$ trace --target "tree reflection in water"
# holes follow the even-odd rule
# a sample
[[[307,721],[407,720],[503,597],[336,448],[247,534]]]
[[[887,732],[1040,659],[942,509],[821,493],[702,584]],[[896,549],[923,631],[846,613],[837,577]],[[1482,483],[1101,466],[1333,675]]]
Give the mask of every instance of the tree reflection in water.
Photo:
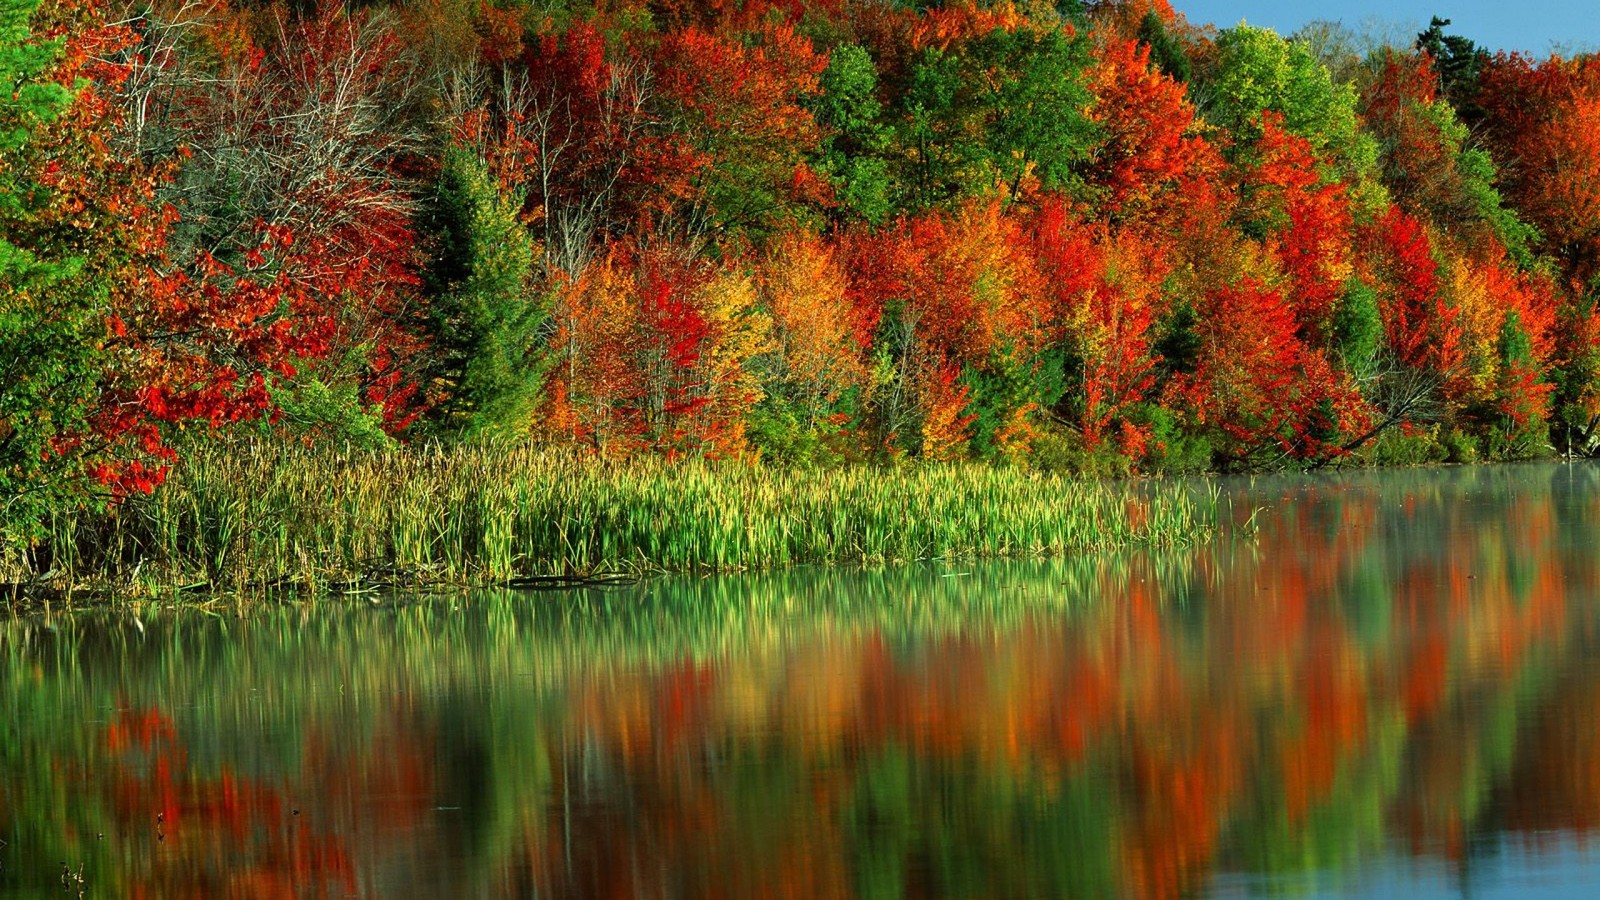
[[[328,603],[230,613],[124,611],[13,620],[0,627],[0,702],[12,725],[0,737],[0,896],[58,891],[62,863],[83,871],[92,897],[480,896],[879,897],[1182,896],[1225,882],[1269,891],[1363,887],[1363,871],[1528,874],[1589,838],[1600,816],[1600,468],[1536,466],[1272,479],[1231,485],[1240,515],[1265,505],[1260,539],[1171,554],[854,573],[812,571],[664,582],[608,593],[430,598],[361,609]]]

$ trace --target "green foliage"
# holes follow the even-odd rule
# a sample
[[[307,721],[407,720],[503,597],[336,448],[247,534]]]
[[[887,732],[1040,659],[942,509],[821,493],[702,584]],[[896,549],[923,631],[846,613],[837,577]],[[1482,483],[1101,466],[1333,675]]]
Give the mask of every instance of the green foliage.
[[[1396,427],[1386,429],[1361,450],[1360,460],[1368,464],[1380,466],[1416,466],[1436,464],[1447,461],[1450,455],[1449,449],[1441,442],[1437,427],[1424,428]]]
[[[959,381],[969,389],[967,413],[974,416],[970,429],[969,445],[974,458],[1002,462],[1001,449],[996,442],[997,433],[1011,421],[1017,411],[1030,406],[1048,408],[1062,393],[1062,368],[1058,352],[1038,359],[1026,359],[1010,350],[995,355],[986,367],[966,369]]]
[[[1440,225],[1457,228],[1482,223],[1487,224],[1522,270],[1534,269],[1539,265],[1534,248],[1540,240],[1539,231],[1507,206],[1496,186],[1500,176],[1489,152],[1472,145],[1468,127],[1449,103],[1441,101],[1426,105],[1414,104],[1410,110],[1438,143],[1438,150],[1448,162],[1443,184],[1410,185],[1418,194],[1426,216]],[[1391,155],[1407,148],[1385,148]],[[1400,172],[1389,172],[1391,178],[1400,176]]]
[[[1535,408],[1533,393],[1542,387],[1530,337],[1517,310],[1508,310],[1497,339],[1496,349],[1501,375],[1496,400],[1498,407],[1490,433],[1495,456],[1508,459],[1525,459],[1542,455],[1548,435],[1544,416]]]
[[[817,423],[810,414],[788,399],[770,393],[750,412],[746,425],[750,447],[762,461],[779,467],[808,468],[841,464],[850,458],[848,443],[845,439],[847,424],[836,424],[828,419]],[[856,413],[858,390],[853,388],[843,394],[834,405],[835,415],[852,421]]]
[[[1311,142],[1318,150],[1354,145],[1358,128],[1355,91],[1348,85],[1335,85],[1327,71],[1301,43],[1287,41],[1269,29],[1241,25],[1222,31],[1217,40],[1218,63],[1210,87],[1213,101],[1205,111],[1208,120],[1249,141],[1260,135],[1260,115],[1269,111],[1282,115],[1287,130]]]
[[[438,361],[436,378],[447,393],[434,413],[437,432],[448,437],[468,438],[525,432],[537,403],[545,369],[535,352],[538,335],[548,317],[547,305],[530,286],[535,254],[530,237],[518,219],[522,199],[503,192],[480,157],[465,148],[453,147],[446,152],[434,213],[441,246],[433,274],[436,293],[432,308],[432,324]]]
[[[1433,16],[1428,29],[1418,34],[1415,45],[1417,49],[1427,53],[1433,62],[1433,67],[1439,78],[1442,91],[1463,118],[1474,121],[1482,115],[1475,102],[1482,68],[1489,58],[1488,51],[1463,36],[1445,34],[1444,29],[1452,20]]]
[[[822,147],[820,169],[833,181],[837,201],[844,212],[874,224],[882,224],[891,212],[888,162],[884,157],[890,141],[890,133],[883,121],[883,109],[878,97],[878,76],[876,67],[866,50],[856,45],[843,45],[833,49],[829,57],[829,65],[820,78],[821,92],[813,106],[818,122],[832,133]]]
[[[1462,192],[1472,213],[1491,227],[1519,268],[1530,271],[1544,265],[1537,257],[1535,248],[1541,240],[1538,229],[1521,218],[1516,211],[1506,205],[1496,185],[1498,172],[1491,156],[1487,151],[1467,146],[1467,127],[1455,118],[1455,135],[1462,148],[1456,160],[1457,170],[1462,180]]]
[[[1499,362],[1503,368],[1530,367],[1536,365],[1530,337],[1522,324],[1520,314],[1514,310],[1508,310],[1497,339],[1496,348]]]
[[[1083,77],[1091,57],[1086,39],[1053,28],[1042,32],[1000,30],[952,50],[928,49],[913,69],[901,104],[898,131],[897,199],[902,207],[914,210],[942,205],[959,197],[995,193],[1016,199],[1026,178],[1035,179],[1044,190],[1068,190],[1077,183],[1074,167],[1086,157],[1095,130],[1084,113],[1091,99]]]
[[[1377,294],[1371,287],[1360,281],[1351,279],[1334,315],[1334,346],[1347,370],[1359,380],[1370,379],[1376,372],[1379,353],[1383,346],[1384,332]]]
[[[1561,327],[1568,329],[1568,348],[1561,363],[1552,374],[1553,388],[1553,421],[1560,426],[1557,451],[1588,452],[1600,426],[1600,416],[1595,415],[1593,399],[1600,382],[1600,343],[1589,338],[1596,323],[1596,290],[1600,288],[1599,283],[1581,296],[1571,301],[1562,318]]]
[[[1081,434],[1063,427],[1047,426],[1035,437],[1032,448],[1026,460],[1027,467],[1037,472],[1087,478],[1122,478],[1132,474],[1135,461],[1122,454],[1113,442],[1103,441],[1092,448],[1085,443]]]
[[[272,420],[262,424],[262,430],[270,435],[360,449],[379,450],[396,448],[396,440],[384,430],[381,411],[363,402],[353,379],[336,379],[331,382],[313,374],[298,373],[294,377],[282,380],[272,388],[272,399],[276,413]]]
[[[1198,330],[1199,319],[1193,305],[1186,300],[1179,300],[1157,326],[1157,338],[1153,348],[1161,361],[1161,367],[1167,375],[1193,372],[1201,352],[1201,340]]]
[[[1233,135],[1235,148],[1247,147],[1260,136],[1262,113],[1273,112],[1283,116],[1285,129],[1307,140],[1321,157],[1333,163],[1339,176],[1351,185],[1359,206],[1377,208],[1382,200],[1377,178],[1378,146],[1360,127],[1356,92],[1351,84],[1335,83],[1330,74],[1303,43],[1287,41],[1269,29],[1242,25],[1223,31],[1216,41],[1218,56],[1215,71],[1205,92],[1211,101],[1201,109],[1204,116]]]
[[[763,460],[777,465],[806,467],[814,463],[821,454],[821,443],[814,431],[808,428],[793,404],[768,395],[750,414],[746,423],[747,437],[754,452]]]
[[[1217,450],[1216,444],[1207,432],[1185,426],[1169,409],[1153,404],[1144,404],[1135,416],[1135,420],[1150,427],[1145,466],[1152,473],[1177,476],[1201,474],[1214,470]]]
[[[989,165],[1014,200],[1025,176],[1032,175],[1046,191],[1069,190],[1075,183],[1074,166],[1086,157],[1095,130],[1083,112],[1092,98],[1083,79],[1091,58],[1088,42],[1055,28],[1039,33],[1024,29],[996,31],[974,45],[972,52],[981,70],[996,72],[995,84],[986,98],[991,117],[986,149]]]
[[[39,4],[37,0],[0,0],[0,84],[8,88],[0,94],[0,153],[13,153],[26,146],[40,126],[56,118],[71,101],[72,93],[60,85],[43,79],[57,59],[64,43],[62,39],[38,40],[31,33],[30,20]],[[13,189],[0,194],[0,203],[13,205],[22,194]],[[0,169],[0,178],[15,178],[14,173]],[[5,265],[17,265],[16,260],[8,260]]]
[[[1193,76],[1193,67],[1186,48],[1168,32],[1161,18],[1154,10],[1150,10],[1142,17],[1137,33],[1137,40],[1149,47],[1151,60],[1163,74],[1179,82],[1188,83]]]
[[[976,181],[982,157],[981,148],[971,137],[976,130],[968,121],[977,117],[970,100],[961,90],[966,81],[957,56],[931,47],[912,71],[897,139],[902,151],[897,174],[897,199],[900,207],[918,209],[942,204],[964,193]]]
[[[37,537],[40,520],[53,509],[76,500],[82,489],[74,461],[58,443],[81,433],[94,387],[94,363],[103,340],[102,291],[81,276],[82,260],[37,227],[37,213],[52,197],[32,176],[43,163],[34,148],[35,138],[70,105],[73,93],[44,79],[60,52],[61,40],[34,40],[28,22],[37,5],[33,0],[0,0],[0,191],[0,544]]]

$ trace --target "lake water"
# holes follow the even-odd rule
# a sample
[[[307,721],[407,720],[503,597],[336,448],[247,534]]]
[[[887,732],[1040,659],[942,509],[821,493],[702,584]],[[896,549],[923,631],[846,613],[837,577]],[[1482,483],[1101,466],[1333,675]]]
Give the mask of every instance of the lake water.
[[[1600,465],[1576,464],[1369,473],[1228,483],[1236,517],[1261,506],[1259,538],[1170,553],[852,573],[805,570],[760,576],[664,581],[605,591],[428,597],[175,611],[146,608],[0,620],[0,895],[135,898],[378,897],[756,898],[781,897],[1572,896],[1600,894]]]

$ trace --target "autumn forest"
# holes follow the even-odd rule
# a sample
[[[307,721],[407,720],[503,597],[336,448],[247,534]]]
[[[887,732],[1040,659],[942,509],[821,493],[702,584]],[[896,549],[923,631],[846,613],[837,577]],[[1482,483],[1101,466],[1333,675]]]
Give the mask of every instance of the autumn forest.
[[[919,3],[906,0],[413,0],[352,4],[242,0],[0,0],[0,281],[0,520],[22,531],[64,504],[150,493],[197,448],[255,442],[390,448],[510,439],[606,459],[741,459],[784,468],[902,460],[967,460],[1072,474],[1168,473],[1518,458],[1596,450],[1600,388],[1600,58],[1490,53],[1438,18],[1413,41],[1380,41],[1330,22],[1294,34],[1192,23],[1162,0]]]

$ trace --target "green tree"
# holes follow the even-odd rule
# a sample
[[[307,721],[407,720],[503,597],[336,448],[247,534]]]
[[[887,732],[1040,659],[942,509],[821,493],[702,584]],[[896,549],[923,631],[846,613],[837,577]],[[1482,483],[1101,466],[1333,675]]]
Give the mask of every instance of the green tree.
[[[1524,270],[1538,265],[1533,249],[1539,239],[1537,232],[1506,205],[1496,186],[1499,178],[1493,158],[1485,150],[1472,146],[1470,131],[1452,104],[1436,97],[1434,71],[1427,55],[1387,51],[1371,60],[1377,74],[1364,89],[1361,111],[1367,133],[1377,142],[1382,179],[1396,203],[1413,215],[1424,218],[1468,243],[1481,242],[1485,228],[1493,233]]]
[[[62,41],[35,39],[29,25],[38,0],[0,0],[0,97],[0,537],[10,540],[31,538],[40,515],[80,487],[73,471],[77,458],[62,445],[80,435],[92,392],[97,327],[103,330],[103,295],[77,277],[83,261],[49,245],[49,235],[38,227],[38,211],[51,201],[49,193],[33,175],[44,162],[37,151],[38,139],[72,102],[73,92],[46,79],[61,51]]]
[[[1443,29],[1451,24],[1451,20],[1434,16],[1427,30],[1418,34],[1415,45],[1417,49],[1427,53],[1439,78],[1443,93],[1464,120],[1471,124],[1482,118],[1483,110],[1476,103],[1481,71],[1489,56],[1488,52],[1463,36],[1446,34]]]
[[[896,137],[899,150],[895,184],[897,205],[903,210],[938,206],[964,194],[982,177],[978,167],[981,156],[970,122],[978,117],[970,96],[962,90],[966,80],[958,56],[937,48],[929,48],[911,72],[908,88],[902,102],[903,110]]]
[[[1592,285],[1590,290],[1564,304],[1559,322],[1559,362],[1553,373],[1554,389],[1554,417],[1561,427],[1558,450],[1590,453],[1600,430],[1600,312],[1597,308],[1597,295],[1600,285]]]
[[[883,109],[878,97],[878,74],[875,64],[865,49],[856,45],[841,45],[830,53],[828,66],[820,78],[821,91],[813,106],[818,122],[832,134],[823,143],[819,169],[832,181],[841,212],[881,225],[890,216],[888,165],[884,156],[889,144],[889,132],[883,121]]]
[[[1549,388],[1541,377],[1529,334],[1516,310],[1508,310],[1495,347],[1501,369],[1495,394],[1496,420],[1493,431],[1504,455],[1510,458],[1523,458],[1536,455],[1543,449],[1548,434],[1546,422]]]
[[[1031,174],[1046,191],[1069,189],[1076,181],[1075,167],[1086,158],[1095,131],[1084,112],[1093,100],[1083,76],[1091,61],[1088,43],[1056,29],[1039,32],[1021,29],[995,31],[977,45],[975,55],[984,69],[1000,75],[983,99],[992,121],[986,148],[988,161],[1013,200],[1018,197],[1023,179]]]
[[[911,72],[897,133],[900,149],[899,192],[903,205],[915,210],[940,205],[961,197],[993,192],[1014,200],[1030,180],[1045,190],[1069,190],[1077,183],[1076,168],[1087,156],[1095,129],[1085,113],[1092,99],[1084,77],[1091,58],[1086,40],[1056,27],[1042,31],[997,29],[986,36],[949,50],[930,48]]]
[[[1334,345],[1345,368],[1360,381],[1367,381],[1376,374],[1384,337],[1383,326],[1377,294],[1372,288],[1358,280],[1351,280],[1334,315]]]
[[[434,412],[436,429],[444,436],[466,438],[518,433],[528,425],[537,402],[546,367],[535,349],[549,312],[547,304],[531,283],[536,249],[517,215],[523,200],[502,190],[479,155],[456,145],[447,150],[433,211],[440,251],[432,272],[435,299],[431,310],[436,352],[435,381],[446,393]]]
[[[1137,40],[1150,48],[1150,59],[1162,73],[1179,82],[1188,83],[1193,75],[1193,67],[1187,51],[1183,44],[1168,31],[1160,16],[1153,9],[1146,12],[1141,20],[1136,34]]]

